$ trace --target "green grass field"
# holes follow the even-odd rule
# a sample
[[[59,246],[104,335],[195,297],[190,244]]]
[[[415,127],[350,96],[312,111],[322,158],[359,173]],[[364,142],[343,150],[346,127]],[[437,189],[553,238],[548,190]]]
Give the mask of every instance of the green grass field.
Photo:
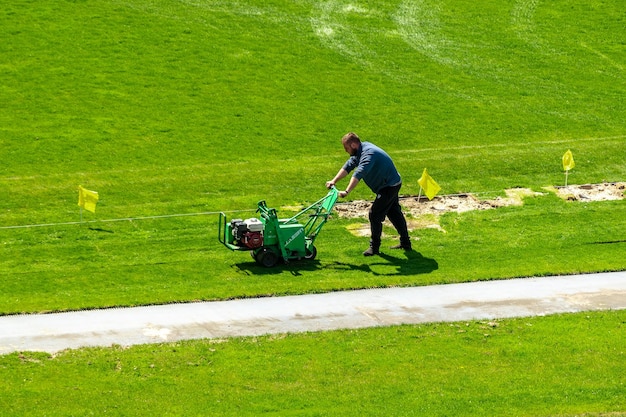
[[[11,354],[0,357],[0,408],[3,416],[43,415],[52,416],[85,415],[185,416],[190,415],[262,415],[423,416],[624,416],[624,368],[626,361],[623,338],[626,313],[622,311],[496,321],[438,324],[236,339],[137,346],[130,348],[86,349],[67,351],[54,356],[36,353]]]
[[[231,253],[217,242],[217,212],[226,211],[231,216],[252,217],[260,199],[277,208],[305,205],[324,196],[326,183],[346,159],[339,140],[349,130],[383,147],[393,157],[404,179],[402,194],[419,194],[417,180],[426,166],[446,194],[470,192],[490,199],[515,186],[538,190],[565,182],[560,157],[571,148],[577,165],[568,177],[571,185],[626,179],[626,46],[624,6],[617,0],[584,2],[519,0],[472,2],[419,0],[353,1],[273,0],[261,2],[110,0],[39,2],[20,0],[3,6],[0,16],[0,310],[4,314],[316,292],[355,288],[413,285],[626,269],[626,209],[623,201],[565,202],[551,194],[526,199],[524,206],[441,216],[442,231],[418,228],[412,232],[417,252],[365,259],[360,256],[369,239],[352,235],[349,229],[366,220],[331,219],[319,237],[316,261],[263,270],[245,253]],[[546,406],[513,409],[509,415],[562,415],[624,411],[623,404],[588,397],[567,408],[554,393],[572,390],[594,370],[593,360],[579,365],[569,388],[549,383],[534,393]],[[84,213],[85,224],[79,226],[78,184],[101,193],[96,214]],[[440,415],[461,414],[443,399],[439,408],[414,414]],[[329,361],[328,353],[309,350],[310,341],[342,335],[308,335],[302,349]],[[130,353],[103,350],[76,353],[107,362],[103,357]],[[14,357],[3,362],[2,373],[19,375],[21,369]],[[468,410],[467,415],[506,415],[501,407]],[[363,184],[349,198],[373,198]],[[284,410],[308,409],[302,401],[282,404]],[[597,315],[599,322],[623,321],[622,315]],[[195,349],[212,349],[208,343],[184,345],[192,357]],[[53,371],[61,378],[71,377],[73,371],[61,365]],[[335,358],[350,367],[352,355],[344,351]],[[254,355],[249,351],[233,353],[234,362]],[[165,380],[156,392],[177,385],[176,379]],[[435,334],[433,346],[446,346],[446,337]],[[385,399],[383,395],[365,404],[369,411]],[[399,329],[376,330],[391,340]],[[571,351],[561,351],[555,355],[567,364]],[[255,361],[260,380],[271,376]],[[600,386],[598,395],[612,398],[606,386]],[[453,353],[461,358],[466,348],[457,344]],[[604,342],[599,337],[589,349],[597,351]],[[169,346],[147,348],[166,355]],[[85,414],[81,407],[58,414]],[[464,389],[489,384],[473,380]],[[308,385],[302,397],[320,390]],[[413,414],[399,405],[395,414]],[[139,384],[124,388],[130,392],[142,389]],[[624,394],[623,382],[611,388]],[[469,374],[481,366],[467,363]],[[171,415],[187,413],[172,408]]]

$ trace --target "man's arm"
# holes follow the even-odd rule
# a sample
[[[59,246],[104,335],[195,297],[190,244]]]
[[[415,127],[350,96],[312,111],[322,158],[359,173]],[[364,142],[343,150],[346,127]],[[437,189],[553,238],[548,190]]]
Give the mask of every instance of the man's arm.
[[[350,173],[343,168],[341,168],[336,175],[332,180],[326,182],[326,188],[330,188],[336,184],[340,180],[346,177]],[[352,176],[348,185],[345,191],[340,191],[339,194],[340,197],[346,197],[358,184],[360,180],[354,176]]]
[[[345,191],[341,191],[339,194],[340,197],[346,197],[358,184],[360,180],[354,176],[352,176],[348,185]]]
[[[342,179],[348,175],[348,171],[343,168],[341,168],[336,175],[332,180],[326,182],[326,188],[330,188],[335,185],[338,181]]]

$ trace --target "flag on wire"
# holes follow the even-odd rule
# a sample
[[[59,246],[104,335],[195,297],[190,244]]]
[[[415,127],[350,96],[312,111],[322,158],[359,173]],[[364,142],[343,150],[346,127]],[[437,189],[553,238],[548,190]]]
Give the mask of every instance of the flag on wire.
[[[421,177],[418,181],[418,183],[423,190],[426,196],[431,200],[433,199],[435,195],[439,192],[441,188],[427,172],[425,167],[423,173]]]
[[[564,171],[568,171],[574,168],[575,166],[573,155],[570,149],[563,155],[562,159],[563,167]]]
[[[78,205],[88,211],[95,213],[96,204],[99,198],[98,192],[88,190],[79,185],[78,189],[79,191],[79,196]]]

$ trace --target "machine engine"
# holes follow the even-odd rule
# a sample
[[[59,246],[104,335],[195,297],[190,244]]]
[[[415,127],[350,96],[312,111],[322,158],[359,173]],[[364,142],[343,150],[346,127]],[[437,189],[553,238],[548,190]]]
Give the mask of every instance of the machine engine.
[[[230,222],[230,227],[232,231],[233,241],[234,244],[241,247],[245,247],[251,249],[256,249],[263,246],[263,231],[264,225],[259,219],[253,218],[243,220],[235,219]]]

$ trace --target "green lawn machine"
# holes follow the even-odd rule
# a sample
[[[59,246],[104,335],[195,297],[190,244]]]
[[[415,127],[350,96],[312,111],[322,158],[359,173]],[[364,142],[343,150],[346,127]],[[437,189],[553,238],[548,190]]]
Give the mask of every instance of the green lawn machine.
[[[260,213],[260,218],[240,219],[234,219],[228,222],[226,215],[222,212],[219,216],[218,238],[220,242],[233,251],[249,251],[256,262],[266,267],[271,267],[277,264],[281,258],[286,263],[292,260],[313,259],[317,256],[317,250],[314,244],[319,232],[327,221],[338,198],[338,190],[334,187],[329,190],[326,196],[288,219],[279,219],[275,208],[268,208],[264,200],[259,202],[257,212]]]

